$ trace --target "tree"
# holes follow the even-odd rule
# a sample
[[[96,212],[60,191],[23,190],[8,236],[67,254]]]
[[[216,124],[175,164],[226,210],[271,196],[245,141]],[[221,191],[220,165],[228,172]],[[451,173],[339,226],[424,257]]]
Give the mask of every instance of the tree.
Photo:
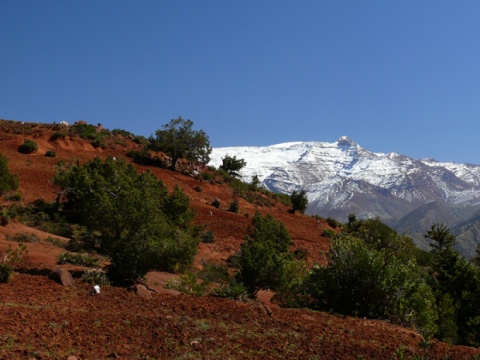
[[[425,238],[432,240],[431,247],[433,248],[432,252],[441,252],[452,248],[456,243],[456,238],[444,224],[439,223],[432,225],[430,230],[424,235]]]
[[[222,164],[219,168],[224,170],[231,175],[235,176],[239,176],[239,175],[238,171],[245,167],[246,163],[244,159],[237,159],[236,156],[231,157],[227,154],[223,159],[222,157]]]
[[[308,199],[306,195],[306,193],[302,188],[298,193],[295,189],[290,196],[291,201],[292,205],[292,211],[294,214],[297,210],[303,213],[306,209],[308,205]]]
[[[70,212],[87,231],[87,235],[83,240],[85,246],[110,257],[111,261],[110,274],[117,279],[133,279],[144,276],[148,270],[157,269],[171,270],[180,265],[191,263],[196,252],[197,240],[186,231],[186,214],[189,210],[188,202],[178,201],[180,189],[176,189],[170,198],[165,186],[149,171],[138,174],[135,168],[121,159],[116,160],[111,157],[103,162],[99,157],[84,164],[76,163],[69,166],[61,165],[55,170],[54,183],[62,188],[63,209]],[[167,210],[173,212],[174,219],[166,215]]]
[[[180,117],[177,119],[172,119],[169,123],[162,126],[163,130],[156,130],[156,138],[150,137],[151,146],[152,150],[164,152],[171,157],[171,169],[174,170],[179,159],[185,159],[189,161],[202,163],[205,164],[209,162],[211,150],[209,139],[206,133],[202,130],[193,130],[192,128],[194,123],[190,120],[185,120]]]
[[[239,260],[240,270],[240,277],[243,282],[252,293],[256,292],[259,288],[266,287],[277,289],[284,283],[286,278],[288,265],[292,260],[292,255],[289,251],[292,242],[290,236],[282,223],[277,221],[270,214],[264,217],[257,212],[252,220],[253,229],[245,238],[241,246],[241,255]]]
[[[0,153],[0,195],[7,191],[12,190],[16,190],[18,187],[18,181],[19,183],[18,175],[10,173],[8,166],[8,159]]]
[[[371,318],[388,319],[404,325],[417,326],[429,335],[433,335],[436,330],[435,298],[432,291],[417,271],[414,263],[410,262],[405,263],[395,258],[387,258],[384,249],[378,250],[371,247],[363,241],[347,233],[334,239],[328,255],[328,266],[314,266],[306,282],[306,290],[313,302],[313,307],[318,309],[335,311],[342,314],[363,316]]]

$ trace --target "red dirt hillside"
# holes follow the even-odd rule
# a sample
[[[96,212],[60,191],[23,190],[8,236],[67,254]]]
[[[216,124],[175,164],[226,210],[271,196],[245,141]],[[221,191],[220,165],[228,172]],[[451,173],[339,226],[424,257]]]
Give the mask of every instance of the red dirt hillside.
[[[473,359],[480,358],[480,350],[432,341],[428,349],[420,346],[422,338],[416,331],[392,325],[386,322],[340,316],[300,309],[282,309],[268,302],[271,294],[260,292],[261,301],[238,302],[212,297],[196,297],[165,290],[161,286],[174,275],[151,272],[146,281],[151,298],[146,299],[127,289],[105,286],[99,296],[89,296],[91,286],[76,279],[74,286],[63,286],[47,277],[49,271],[63,266],[75,274],[81,268],[56,264],[58,254],[64,251],[43,240],[52,235],[11,220],[6,226],[0,226],[0,252],[16,243],[7,239],[16,234],[34,233],[42,240],[38,243],[27,243],[28,253],[9,284],[0,284],[0,359],[105,359],[110,358],[133,359],[361,359]],[[206,260],[215,259],[223,262],[238,249],[256,211],[273,216],[284,223],[294,242],[293,248],[306,251],[310,263],[326,261],[323,254],[328,250],[328,239],[321,236],[327,224],[305,215],[288,213],[288,207],[265,196],[266,206],[253,205],[239,198],[239,214],[227,212],[228,204],[233,201],[233,191],[219,178],[212,181],[203,181],[198,177],[153,167],[136,166],[140,172],[148,168],[172,190],[177,183],[189,197],[191,206],[197,212],[196,223],[215,233],[215,244],[200,244],[195,263],[198,267]],[[0,153],[8,158],[11,172],[18,174],[20,179],[19,190],[24,204],[40,199],[50,202],[55,200],[58,190],[51,182],[55,165],[60,161],[87,161],[96,157],[126,157],[127,152],[142,148],[130,138],[118,135],[107,140],[104,148],[92,146],[90,142],[77,136],[67,136],[51,141],[52,135],[64,125],[27,123],[0,120]],[[38,150],[32,154],[22,154],[17,150],[26,138],[38,143]],[[220,199],[221,205],[218,209],[210,205],[214,198]],[[44,156],[48,150],[55,151],[56,157]],[[0,206],[12,203],[0,197]]]

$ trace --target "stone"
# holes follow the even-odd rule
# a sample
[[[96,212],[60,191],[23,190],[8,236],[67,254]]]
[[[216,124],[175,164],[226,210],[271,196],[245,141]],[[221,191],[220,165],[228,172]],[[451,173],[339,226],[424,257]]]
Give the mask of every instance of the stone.
[[[75,284],[75,280],[73,278],[71,274],[68,270],[60,268],[54,270],[50,273],[49,278],[64,286],[71,286]]]
[[[152,297],[151,293],[144,285],[140,285],[139,284],[131,286],[131,290],[135,292],[135,294],[145,299],[151,299]]]

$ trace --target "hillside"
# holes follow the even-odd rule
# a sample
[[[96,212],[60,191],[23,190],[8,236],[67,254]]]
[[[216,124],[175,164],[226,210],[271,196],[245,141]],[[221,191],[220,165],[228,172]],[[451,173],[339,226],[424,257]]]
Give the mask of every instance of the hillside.
[[[29,252],[10,283],[0,285],[0,359],[67,359],[70,355],[80,359],[112,358],[167,359],[190,358],[221,359],[316,359],[396,359],[426,356],[430,359],[472,359],[480,350],[436,342],[427,348],[421,346],[421,337],[416,331],[377,321],[340,316],[300,309],[282,309],[269,301],[270,292],[259,292],[259,299],[240,302],[210,297],[199,298],[163,289],[166,279],[176,275],[151,272],[144,283],[150,288],[151,299],[145,299],[126,289],[106,286],[99,296],[89,296],[90,286],[77,279],[73,286],[63,286],[46,277],[50,270],[57,268],[56,257],[62,250],[44,241],[50,234],[27,227],[14,220],[5,226],[0,226],[0,251],[13,243],[8,237],[20,233],[34,233],[43,241],[26,244]],[[238,249],[256,211],[273,216],[284,223],[294,242],[293,250],[304,249],[310,263],[326,261],[323,254],[328,250],[328,239],[321,236],[327,224],[306,215],[288,213],[288,208],[266,195],[262,205],[239,199],[240,210],[238,214],[226,211],[233,198],[233,191],[220,177],[207,182],[199,177],[154,167],[147,167],[172,190],[177,183],[190,198],[191,207],[197,211],[195,222],[215,234],[215,244],[201,244],[194,264],[199,267],[207,260],[224,261]],[[50,140],[60,125],[30,124],[1,120],[0,125],[0,153],[8,157],[10,170],[20,176],[19,190],[25,203],[40,199],[50,202],[55,200],[58,191],[51,182],[55,165],[60,161],[85,161],[96,157],[126,157],[127,151],[141,148],[131,137],[108,137],[104,147],[95,147],[87,140],[72,136]],[[38,143],[38,152],[29,155],[21,154],[17,149],[27,138]],[[76,274],[82,270],[76,266],[61,265]],[[214,198],[220,199],[221,205],[218,209],[210,205]],[[56,158],[45,157],[47,149],[56,152]],[[1,205],[13,203],[0,198]],[[137,166],[139,171],[147,170],[146,166]]]

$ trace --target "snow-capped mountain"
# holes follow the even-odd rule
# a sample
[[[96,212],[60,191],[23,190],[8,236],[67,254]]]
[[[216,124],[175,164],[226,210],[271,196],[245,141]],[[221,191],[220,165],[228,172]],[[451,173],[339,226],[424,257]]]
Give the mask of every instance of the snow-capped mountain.
[[[395,153],[376,153],[368,151],[347,137],[343,136],[334,142],[293,142],[263,147],[235,147],[213,148],[210,165],[217,167],[222,164],[222,159],[227,155],[246,160],[246,165],[240,172],[244,181],[249,182],[255,174],[267,189],[276,192],[290,193],[302,188],[306,191],[309,201],[308,213],[329,216],[345,221],[351,212],[362,218],[378,216],[385,221],[394,222],[423,205],[432,202],[480,207],[480,166],[476,165],[441,162],[430,159],[418,160]]]

